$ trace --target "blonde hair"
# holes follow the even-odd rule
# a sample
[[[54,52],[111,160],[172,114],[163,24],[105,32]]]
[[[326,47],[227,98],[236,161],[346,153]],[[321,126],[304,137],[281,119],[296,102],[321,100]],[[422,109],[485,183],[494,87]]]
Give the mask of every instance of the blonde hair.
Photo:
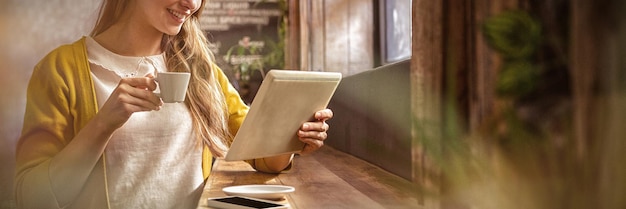
[[[216,77],[216,70],[213,66],[213,56],[208,47],[208,42],[199,25],[199,18],[206,2],[203,0],[198,10],[183,23],[181,31],[175,35],[164,34],[162,45],[165,55],[168,71],[175,72],[190,72],[191,76],[185,102],[191,113],[194,133],[207,145],[214,156],[223,157],[233,137],[230,133],[228,127],[228,112],[226,102],[219,83]],[[127,5],[128,0],[104,0],[97,22],[91,34],[91,37],[103,32],[117,22]]]

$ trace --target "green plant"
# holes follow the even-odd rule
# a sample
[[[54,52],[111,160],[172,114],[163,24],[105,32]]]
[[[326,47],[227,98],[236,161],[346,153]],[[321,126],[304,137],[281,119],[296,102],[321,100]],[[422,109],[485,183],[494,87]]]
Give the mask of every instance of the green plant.
[[[539,22],[532,17],[527,12],[519,10],[510,10],[486,19],[483,25],[482,30],[487,41],[491,47],[501,53],[505,59],[530,59],[535,53],[541,40],[541,27]]]
[[[265,68],[284,68],[284,57],[285,38],[287,29],[288,15],[288,6],[286,0],[279,0],[277,3],[282,15],[278,19],[278,25],[277,29],[278,39],[276,42],[270,38],[266,38],[263,42],[265,44],[255,44],[255,42],[251,42],[250,37],[245,36],[240,40],[238,44],[228,49],[225,58],[228,63],[234,66],[237,79],[244,84],[248,83],[252,74],[256,71],[260,72],[263,79],[265,75]],[[252,7],[257,7],[260,3],[266,3],[267,1],[257,1]],[[263,51],[268,51],[263,55]]]
[[[518,10],[511,10],[491,17],[485,20],[482,29],[485,38],[490,46],[501,54],[504,59],[504,63],[500,72],[496,85],[496,92],[501,96],[513,98],[520,98],[530,93],[535,90],[541,74],[541,66],[534,63],[534,59],[541,42],[541,26],[539,22],[532,17],[527,12]]]
[[[225,56],[227,62],[234,66],[238,78],[241,82],[246,83],[248,82],[253,71],[258,70],[264,75],[264,64],[262,59],[260,53],[264,45],[255,44],[251,43],[250,37],[244,36],[237,45],[232,46],[227,52]]]

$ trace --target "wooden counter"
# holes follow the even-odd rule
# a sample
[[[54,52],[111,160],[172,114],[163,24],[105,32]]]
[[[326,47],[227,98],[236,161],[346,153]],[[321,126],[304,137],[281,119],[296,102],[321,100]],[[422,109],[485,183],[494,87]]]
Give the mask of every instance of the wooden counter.
[[[283,203],[288,204],[293,208],[422,208],[418,203],[420,193],[416,185],[407,180],[392,174],[364,161],[345,153],[336,150],[327,146],[325,146],[318,151],[312,154],[304,156],[296,156],[294,167],[290,172],[279,174],[269,174],[257,172],[244,162],[228,162],[221,160],[216,161],[214,168],[208,180],[201,197],[198,208],[206,208],[206,198],[226,196],[221,189],[228,186],[252,184],[281,184],[295,187],[295,192],[287,195]]]

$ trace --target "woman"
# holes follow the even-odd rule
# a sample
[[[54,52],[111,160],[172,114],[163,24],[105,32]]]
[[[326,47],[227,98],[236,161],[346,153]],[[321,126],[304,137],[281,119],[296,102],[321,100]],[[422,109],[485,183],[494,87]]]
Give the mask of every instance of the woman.
[[[59,47],[46,56],[35,68],[29,84],[23,132],[17,147],[16,197],[18,206],[25,208],[195,208],[210,170],[212,156],[222,157],[243,120],[248,109],[220,69],[214,65],[199,24],[198,16],[205,2],[200,0],[105,0],[101,9],[100,16],[91,35],[72,44]],[[185,103],[163,103],[153,92],[157,86],[152,76],[155,71],[170,71],[191,72],[191,78]],[[301,153],[310,153],[323,145],[328,127],[325,121],[333,116],[331,110],[319,110],[314,116],[318,121],[304,123],[298,133],[300,140],[306,144]],[[258,171],[277,173],[290,167],[292,154],[247,161]]]

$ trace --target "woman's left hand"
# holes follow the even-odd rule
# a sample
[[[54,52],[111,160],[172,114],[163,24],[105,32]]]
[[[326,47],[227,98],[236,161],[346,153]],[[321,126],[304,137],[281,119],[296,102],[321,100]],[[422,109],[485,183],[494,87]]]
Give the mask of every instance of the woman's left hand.
[[[313,122],[305,122],[300,128],[297,134],[300,140],[306,144],[300,154],[307,154],[317,150],[324,145],[324,141],[327,137],[327,133],[326,133],[330,126],[325,121],[333,117],[333,112],[329,109],[325,109],[319,111],[315,113],[314,118],[317,120]]]

